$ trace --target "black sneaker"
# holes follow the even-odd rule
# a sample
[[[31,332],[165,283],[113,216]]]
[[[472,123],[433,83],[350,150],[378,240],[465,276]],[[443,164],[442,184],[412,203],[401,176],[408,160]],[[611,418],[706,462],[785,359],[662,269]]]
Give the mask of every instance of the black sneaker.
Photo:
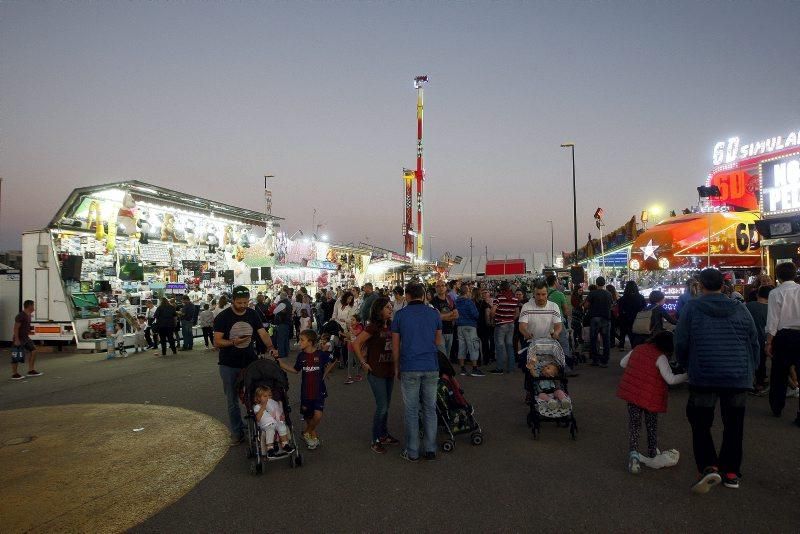
[[[415,463],[419,461],[419,457],[410,457],[406,449],[401,452],[401,458],[402,458],[410,462]]]
[[[608,368],[608,363],[601,363],[600,362],[599,367],[604,368]]]
[[[738,477],[735,473],[726,473],[723,478],[723,485],[728,488],[735,489],[739,489],[740,485],[740,481]]]
[[[438,458],[437,457],[435,452],[426,452],[424,456],[424,459],[428,461],[434,461]]]
[[[466,367],[462,366],[461,365],[460,374],[462,376],[466,376],[468,373]]]
[[[288,443],[287,444],[283,446],[283,451],[288,454],[288,453],[292,453],[295,449],[295,447]]]
[[[498,369],[494,369],[490,371],[490,374],[501,375],[504,373],[502,370]]]
[[[479,369],[480,368],[475,367],[473,367],[470,373],[470,376],[477,377],[481,377],[486,375]]]
[[[278,455],[274,449],[272,448],[270,448],[267,452],[267,457],[270,458],[274,458]]]

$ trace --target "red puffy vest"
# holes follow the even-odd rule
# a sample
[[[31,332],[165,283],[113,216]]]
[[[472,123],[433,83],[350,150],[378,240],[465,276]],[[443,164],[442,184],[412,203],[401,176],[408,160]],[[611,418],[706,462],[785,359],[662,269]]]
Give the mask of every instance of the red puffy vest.
[[[634,349],[629,359],[617,391],[617,397],[653,413],[664,413],[667,409],[668,387],[656,365],[656,361],[663,354],[653,344],[641,344]]]

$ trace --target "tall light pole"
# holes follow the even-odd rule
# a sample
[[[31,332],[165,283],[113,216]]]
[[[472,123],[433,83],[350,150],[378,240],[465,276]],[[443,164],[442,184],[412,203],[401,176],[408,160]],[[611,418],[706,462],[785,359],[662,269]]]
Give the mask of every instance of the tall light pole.
[[[551,266],[555,267],[554,250],[554,232],[553,221],[551,220],[546,221],[550,224],[551,234],[551,254],[550,258]]]
[[[574,252],[575,260],[574,258],[575,265],[578,265],[578,253],[577,208],[576,182],[575,175],[575,143],[564,143],[560,145],[563,149],[567,147],[571,148],[572,160],[572,170],[573,192],[573,201],[574,235]]]

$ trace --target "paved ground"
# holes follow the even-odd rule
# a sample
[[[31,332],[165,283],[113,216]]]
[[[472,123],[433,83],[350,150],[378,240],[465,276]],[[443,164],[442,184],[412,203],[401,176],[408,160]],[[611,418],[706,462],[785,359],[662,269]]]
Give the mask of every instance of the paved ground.
[[[243,446],[231,448],[213,471],[178,501],[167,505],[133,529],[137,532],[304,531],[529,531],[535,528],[602,531],[796,532],[800,514],[797,504],[800,493],[800,430],[791,424],[796,400],[781,420],[771,417],[765,399],[750,397],[746,419],[744,477],[739,491],[720,487],[705,496],[692,495],[688,488],[694,477],[690,437],[683,413],[686,390],[673,391],[670,413],[661,419],[661,446],[680,449],[682,461],[674,468],[631,476],[625,471],[626,419],[624,404],[613,396],[621,370],[614,366],[606,370],[585,367],[570,386],[580,429],[578,441],[571,441],[566,430],[547,425],[536,442],[525,425],[526,407],[522,404],[521,375],[463,379],[467,397],[476,407],[485,432],[485,444],[475,448],[462,439],[454,452],[432,463],[409,464],[399,457],[399,448],[381,456],[367,449],[373,401],[366,382],[343,386],[341,371],[331,376],[325,418],[319,431],[325,443],[319,450],[305,452],[305,466],[295,471],[285,463],[272,463],[261,477],[250,476]],[[0,383],[0,402],[5,409],[78,403],[127,403],[172,406],[197,411],[225,421],[225,406],[214,353],[200,350],[162,359],[149,354],[105,362],[96,355],[42,355],[40,367],[44,377]],[[399,417],[401,402],[398,394],[393,401],[389,429],[402,436]],[[297,397],[297,381],[292,377],[291,398]],[[43,469],[59,469],[43,460]]]

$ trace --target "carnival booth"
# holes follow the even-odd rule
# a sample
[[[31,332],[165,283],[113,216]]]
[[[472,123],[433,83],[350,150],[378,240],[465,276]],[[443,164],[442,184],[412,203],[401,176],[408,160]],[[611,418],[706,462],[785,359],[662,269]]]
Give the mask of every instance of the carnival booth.
[[[23,296],[36,302],[32,338],[36,340],[76,341],[79,348],[96,349],[97,339],[105,337],[109,314],[129,321],[142,310],[144,300],[192,293],[193,300],[207,300],[209,294],[216,296],[230,290],[231,285],[269,281],[281,246],[288,247],[287,242],[276,229],[279,218],[261,213],[228,205],[136,181],[128,181],[74,190],[44,230],[23,233]]]

